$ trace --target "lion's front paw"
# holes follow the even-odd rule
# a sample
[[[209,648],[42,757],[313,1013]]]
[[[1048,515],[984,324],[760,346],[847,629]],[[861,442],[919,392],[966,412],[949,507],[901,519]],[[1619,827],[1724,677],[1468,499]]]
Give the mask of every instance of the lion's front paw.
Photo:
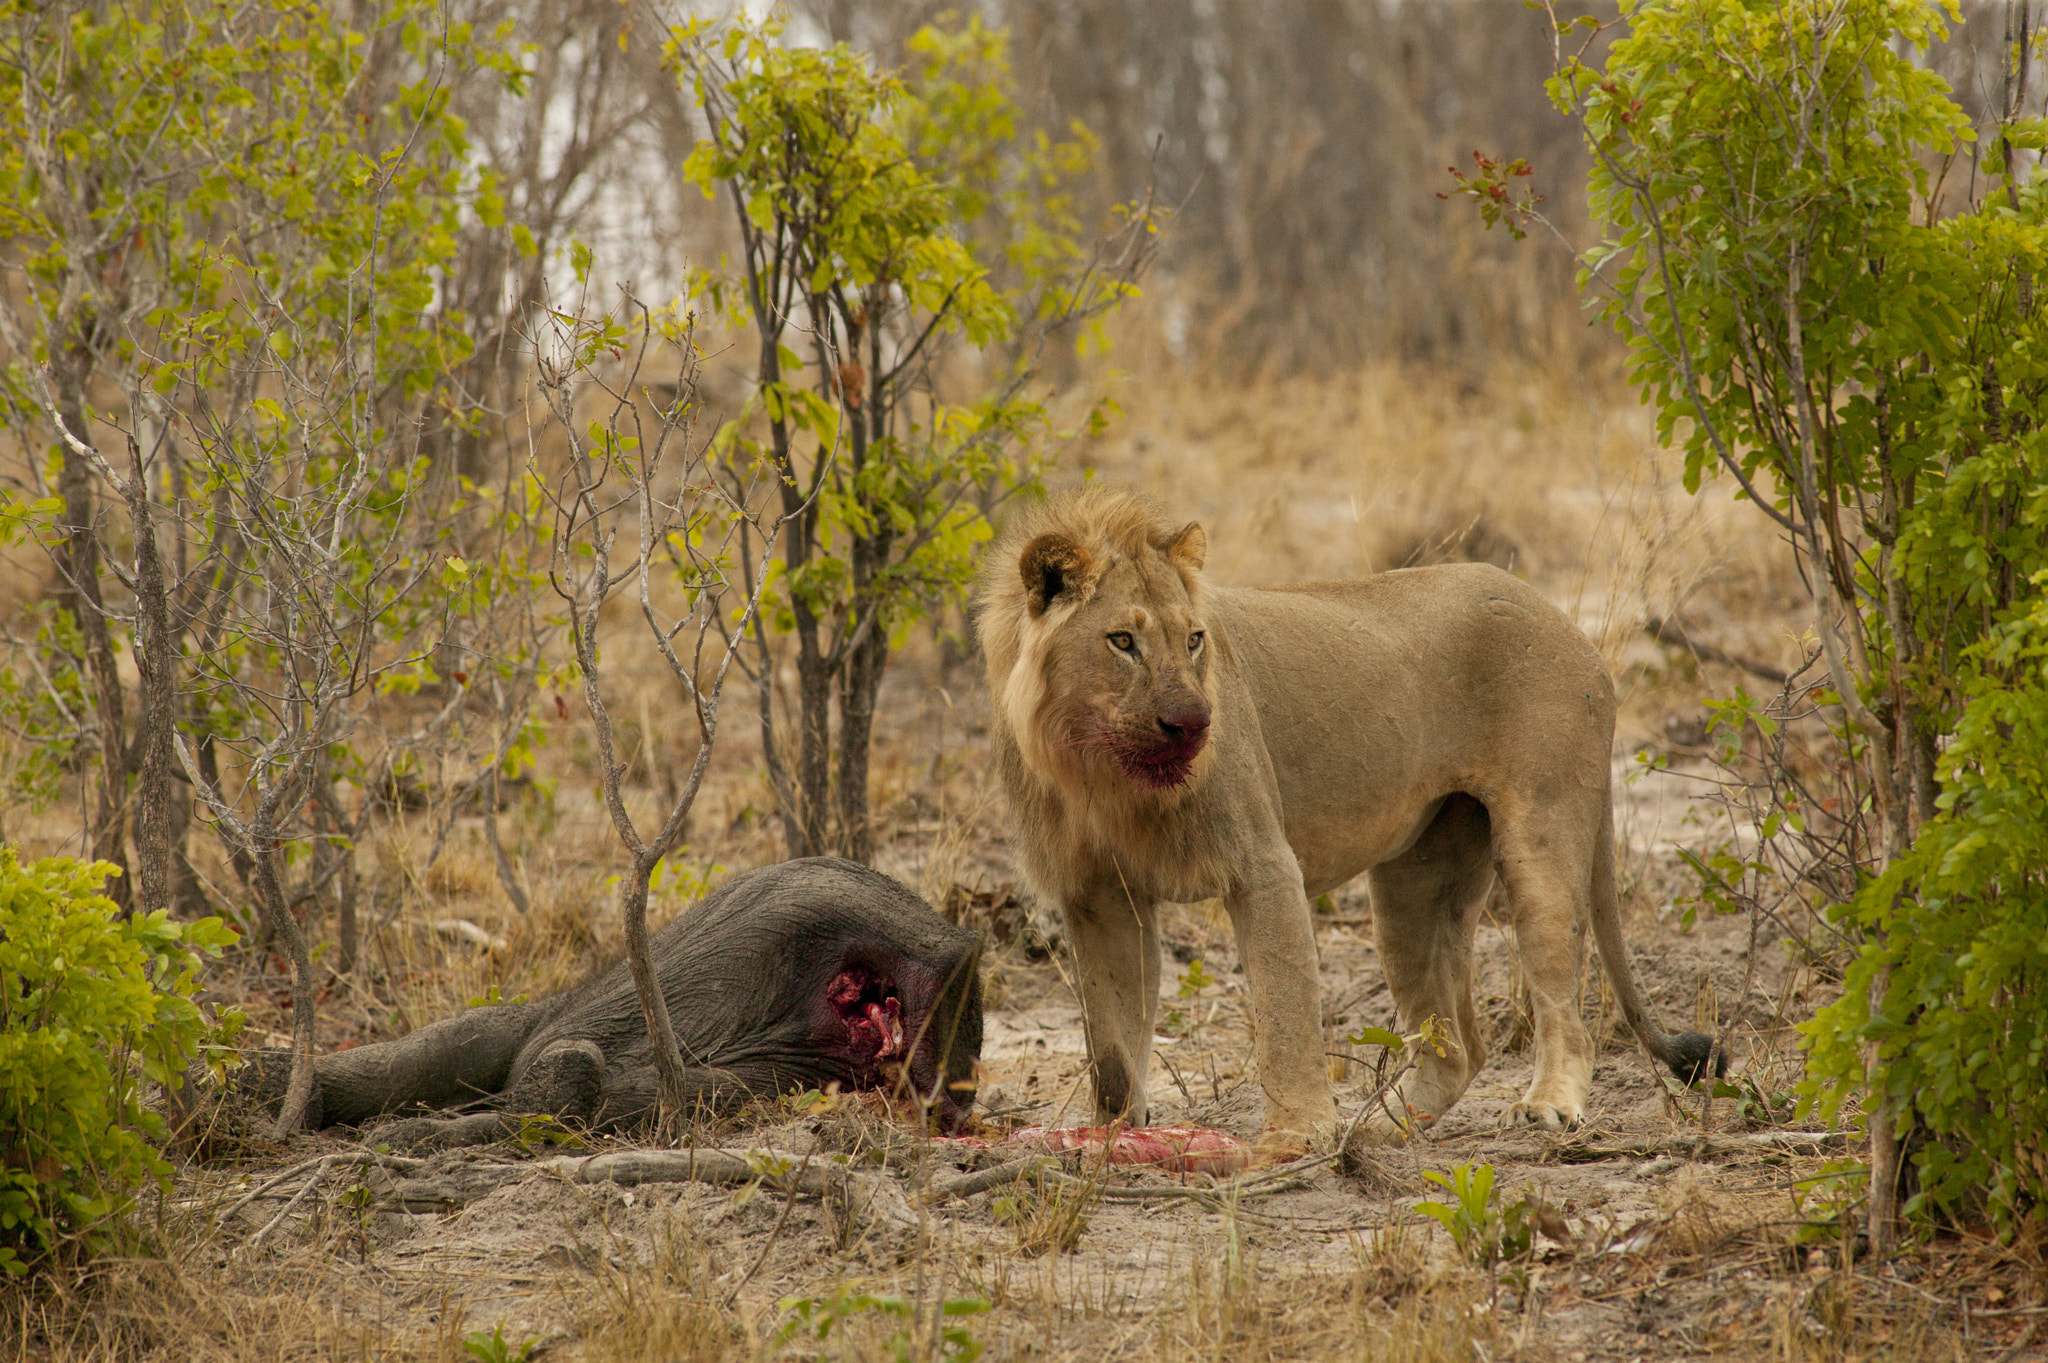
[[[1510,1125],[1528,1124],[1554,1131],[1575,1130],[1585,1122],[1585,1112],[1582,1104],[1574,1100],[1550,1101],[1530,1097],[1518,1102],[1509,1110],[1508,1119]]]

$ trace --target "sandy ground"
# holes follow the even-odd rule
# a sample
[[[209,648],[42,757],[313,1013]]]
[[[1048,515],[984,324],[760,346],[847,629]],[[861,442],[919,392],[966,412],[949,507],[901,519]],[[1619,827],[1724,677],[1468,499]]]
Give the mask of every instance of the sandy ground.
[[[1750,1129],[1725,1098],[1711,1118],[1716,1139],[1697,1150],[1702,1098],[1676,1096],[1612,1024],[1596,981],[1587,1012],[1603,1039],[1588,1127],[1567,1136],[1499,1126],[1531,1072],[1518,1035],[1512,936],[1487,924],[1477,942],[1480,1008],[1492,1021],[1495,1054],[1461,1104],[1408,1147],[1379,1152],[1355,1175],[1311,1165],[1294,1191],[1244,1197],[1236,1207],[1095,1201],[1070,1253],[1020,1253],[1020,1218],[1001,1202],[1030,1204],[1037,1191],[1012,1185],[918,1212],[920,1227],[846,1226],[821,1204],[777,1191],[687,1184],[588,1187],[539,1171],[447,1212],[383,1210],[353,1219],[315,1197],[274,1230],[248,1270],[320,1269],[364,1330],[401,1335],[429,1324],[451,1338],[490,1330],[572,1356],[608,1357],[633,1294],[664,1287],[756,1337],[733,1349],[769,1348],[796,1300],[828,1301],[847,1284],[908,1301],[972,1300],[990,1307],[962,1320],[990,1357],[1198,1355],[1236,1330],[1273,1357],[1352,1352],[1377,1311],[1396,1327],[1405,1300],[1430,1357],[1667,1358],[1768,1351],[1773,1330],[1803,1329],[1817,1278],[1839,1271],[1825,1249],[1813,1270],[1772,1224],[1796,1221],[1793,1181],[1842,1151]],[[1220,910],[1201,905],[1170,912],[1162,1033],[1151,1081],[1156,1119],[1255,1136],[1261,1112],[1235,955]],[[1792,983],[1783,951],[1767,941],[1752,969],[1745,920],[1708,920],[1689,933],[1641,913],[1631,925],[1636,967],[1651,1004],[1671,1025],[1717,1020],[1737,1051],[1736,1079],[1774,1064],[1787,1039],[1775,1019]],[[993,1132],[1023,1122],[1079,1122],[1086,1109],[1081,1018],[1059,962],[996,952],[981,1099]],[[863,1110],[800,1115],[768,1110],[702,1137],[725,1149],[876,1160],[913,1194],[996,1158],[920,1140],[896,1119]],[[1462,1268],[1448,1233],[1413,1208],[1437,1190],[1425,1174],[1489,1163],[1503,1203],[1532,1194],[1556,1209],[1568,1234],[1504,1276]],[[1325,1007],[1334,1049],[1345,1030],[1395,1023],[1371,941],[1369,898],[1361,884],[1338,893],[1318,915]],[[1623,787],[1632,849],[1646,862],[1663,861],[1689,807],[1682,775],[1660,775]],[[1168,1174],[1095,1170],[1068,1156],[1071,1173],[1123,1190],[1187,1185]],[[1204,1300],[1236,1293],[1260,1325],[1206,1321]],[[328,1136],[304,1136],[263,1165],[354,1148]],[[1372,1083],[1365,1065],[1336,1064],[1340,1093],[1354,1102]],[[273,1199],[226,1227],[224,1241],[243,1239],[276,1213]],[[443,1158],[443,1166],[530,1156],[502,1148]],[[1188,963],[1199,958],[1214,983],[1188,991]],[[915,859],[908,835],[892,849],[906,875]]]
[[[1718,1103],[1716,1154],[1693,1158],[1701,1099],[1676,1099],[1622,1036],[1601,1053],[1589,1127],[1570,1136],[1500,1128],[1501,1116],[1531,1077],[1527,1051],[1497,1053],[1461,1104],[1409,1147],[1379,1152],[1359,1176],[1311,1168],[1298,1190],[1243,1200],[1237,1210],[1105,1201],[1093,1205],[1072,1252],[1020,1256],[1018,1228],[997,1218],[1005,1188],[922,1212],[917,1232],[866,1226],[849,1239],[824,1206],[775,1193],[683,1184],[590,1188],[539,1172],[442,1215],[381,1211],[357,1228],[318,1202],[273,1236],[271,1272],[310,1256],[342,1281],[361,1325],[402,1334],[426,1321],[455,1336],[493,1329],[585,1357],[611,1356],[591,1335],[592,1297],[607,1301],[679,1272],[687,1281],[669,1284],[773,1329],[791,1318],[788,1301],[827,1299],[847,1281],[909,1300],[978,1299],[992,1306],[967,1322],[990,1356],[1180,1356],[1203,1348],[1200,1295],[1221,1264],[1251,1265],[1257,1286],[1210,1286],[1284,1300],[1305,1283],[1352,1285],[1384,1277],[1383,1302],[1441,1299],[1467,1316],[1443,1343],[1450,1357],[1682,1358],[1729,1351],[1760,1357],[1777,1327],[1806,1328],[1803,1301],[1834,1265],[1817,1250],[1815,1269],[1764,1227],[1793,1218],[1792,1180],[1821,1166],[1826,1154],[1802,1142],[1748,1145],[1730,1102]],[[1179,914],[1170,937],[1177,957],[1200,955],[1217,982],[1187,999],[1170,971],[1162,1005],[1190,1020],[1154,1062],[1155,1119],[1255,1135],[1260,1108],[1228,937],[1196,910]],[[1085,1104],[1080,1014],[1056,964],[1001,960],[1003,1002],[989,1013],[983,1105],[1012,1121],[1074,1120]],[[1757,964],[1746,1008],[1734,1003],[1748,969],[1746,925],[1730,918],[1682,936],[1655,923],[1636,924],[1635,954],[1648,997],[1665,1018],[1689,1018],[1701,997],[1718,997],[1731,1036],[1768,1041],[1745,1023],[1769,1022],[1787,970],[1777,951]],[[1549,1242],[1505,1284],[1459,1268],[1447,1233],[1412,1210],[1433,1189],[1425,1173],[1490,1163],[1505,1202],[1532,1192],[1562,1213],[1567,1241]],[[892,1175],[914,1192],[975,1163],[871,1116],[854,1123],[830,1113],[795,1120],[773,1113],[713,1137],[720,1146],[816,1157],[887,1150]],[[1318,934],[1332,1031],[1394,1022],[1374,957],[1362,893],[1341,894]],[[1278,1357],[1350,1353],[1371,1310],[1318,1302],[1259,1331]],[[1511,939],[1489,926],[1479,938],[1480,997],[1499,1041],[1513,1032]],[[1186,1182],[1163,1174],[1113,1171],[1109,1187],[1167,1189]],[[328,1137],[300,1137],[292,1158],[346,1147]],[[247,1235],[264,1211],[228,1228],[230,1239]],[[504,1149],[444,1160],[508,1158]]]

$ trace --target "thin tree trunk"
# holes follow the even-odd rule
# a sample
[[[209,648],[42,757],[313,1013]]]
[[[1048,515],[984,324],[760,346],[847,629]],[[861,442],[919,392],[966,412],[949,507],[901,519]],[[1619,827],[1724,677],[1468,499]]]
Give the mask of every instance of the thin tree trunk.
[[[888,659],[888,634],[880,621],[873,622],[865,639],[849,654],[842,677],[840,708],[838,812],[841,841],[845,857],[865,864],[872,860],[873,842],[868,791],[873,724],[878,694]]]
[[[653,1052],[664,1109],[679,1120],[683,1114],[684,1080],[680,1049],[666,1000],[653,967],[647,921],[647,906],[651,874],[661,858],[654,848],[647,848],[634,858],[633,871],[621,884],[621,907],[625,930],[627,956]]]
[[[184,773],[174,767],[171,774],[168,839],[171,847],[174,909],[182,916],[203,916],[209,907],[205,889],[187,854],[192,819],[193,793]],[[172,560],[166,565],[170,581],[188,588],[174,603],[175,642],[180,642],[184,633],[198,618],[197,603],[204,598],[196,594],[188,581],[190,539],[181,528],[171,536]],[[183,461],[175,435],[168,432],[164,447],[167,489],[166,503],[171,512],[174,526],[182,526],[187,496],[187,482]]]
[[[498,820],[500,771],[498,761],[494,754],[483,798],[483,815],[486,838],[501,885],[517,912],[524,916],[530,912],[530,902],[502,845]]]
[[[171,622],[166,576],[158,548],[141,446],[131,440],[131,469],[125,493],[135,544],[135,584],[139,621],[136,655],[139,678],[139,760],[138,807],[135,821],[139,906],[144,912],[170,911],[175,897],[171,791],[178,651]]]
[[[1871,1077],[1868,1119],[1870,1178],[1867,1231],[1872,1255],[1881,1260],[1890,1256],[1896,1248],[1901,1151],[1891,1102],[1883,1087],[1881,1062],[1875,1042],[1867,1046],[1866,1064]],[[1889,970],[1881,970],[1869,987],[1868,1006],[1873,1017],[1881,1015],[1889,980]]]
[[[774,717],[774,700],[778,659],[768,640],[764,612],[755,611],[750,624],[758,659],[755,680],[757,717],[765,766],[785,832],[785,843],[791,857],[802,855],[796,850],[798,824],[793,814],[797,800],[783,757]],[[750,567],[746,586],[751,599],[755,590]],[[742,553],[751,563],[750,550],[743,542]]]
[[[122,874],[111,878],[104,892],[126,911],[133,907],[133,889],[129,882],[124,834],[127,757],[123,694],[100,586],[100,550],[90,469],[84,456],[67,447],[63,452],[57,487],[65,505],[56,555],[65,581],[59,585],[60,603],[71,612],[84,644],[85,666],[92,688],[99,735],[100,767],[88,832],[92,858],[118,866]],[[68,371],[59,378],[59,412],[72,437],[83,441],[87,434],[82,376]]]
[[[797,807],[795,820],[786,819],[792,856],[816,856],[826,852],[830,785],[829,713],[831,704],[832,677],[829,662],[819,647],[819,622],[807,606],[795,602],[798,645],[799,719],[799,747],[797,767]]]
[[[263,808],[251,825],[251,840],[256,846],[245,850],[253,860],[258,903],[274,940],[282,944],[292,967],[293,1033],[290,1078],[272,1138],[282,1140],[301,1128],[310,1099],[314,1076],[315,1016],[310,959],[305,938],[289,908],[277,864],[273,809]],[[263,805],[282,804],[274,792],[264,798]]]
[[[1845,574],[1825,536],[1830,523],[1822,514],[1816,463],[1813,398],[1804,364],[1801,302],[1804,280],[1805,247],[1794,247],[1789,264],[1786,295],[1788,376],[1797,422],[1796,498],[1811,563],[1815,625],[1833,684],[1852,725],[1865,734],[1870,746],[1869,767],[1876,813],[1884,840],[1876,870],[1881,873],[1900,852],[1899,792],[1893,742],[1900,737],[1872,716],[1856,687],[1869,676],[1868,660],[1861,653],[1853,624],[1836,637],[1839,616],[1855,614],[1854,597],[1837,602],[1836,582]],[[1871,1097],[1868,1124],[1871,1177],[1867,1228],[1873,1255],[1886,1258],[1896,1249],[1899,1152],[1895,1120],[1885,1088],[1877,1046],[1873,1042],[1864,1050]],[[1872,985],[1871,1008],[1880,1009],[1886,977],[1882,975]]]
[[[849,548],[849,604],[845,628],[854,645],[843,653],[840,677],[838,823],[841,854],[864,864],[872,859],[872,831],[868,805],[868,786],[875,701],[887,655],[887,633],[872,586],[888,558],[890,541],[887,531],[879,528],[872,534],[853,534]],[[880,413],[878,398],[846,413],[845,425],[850,434],[850,485],[858,489],[877,430],[873,425]],[[869,337],[879,337],[880,327],[870,328]],[[887,516],[879,516],[875,525],[886,526]],[[851,341],[857,349],[860,337],[855,332]]]

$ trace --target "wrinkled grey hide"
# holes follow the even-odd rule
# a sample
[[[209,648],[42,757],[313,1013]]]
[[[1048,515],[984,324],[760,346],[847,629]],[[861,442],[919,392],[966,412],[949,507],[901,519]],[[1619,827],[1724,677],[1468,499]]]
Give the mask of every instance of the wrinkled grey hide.
[[[731,1110],[750,1097],[828,1086],[915,1094],[949,1130],[971,1109],[982,1029],[977,935],[945,920],[901,884],[870,869],[835,857],[775,864],[740,876],[652,936],[651,951],[687,1067],[686,1106],[708,1112]],[[477,1007],[394,1040],[318,1057],[308,1126],[362,1126],[378,1116],[423,1108],[485,1108],[467,1115],[419,1118],[380,1127],[379,1137],[404,1145],[454,1145],[496,1138],[518,1127],[517,1114],[546,1113],[603,1128],[627,1128],[651,1114],[657,1097],[652,1052],[628,965],[622,960],[579,987],[537,1002]],[[255,1053],[257,1090],[274,1104],[282,1093],[290,1053],[272,1050]]]

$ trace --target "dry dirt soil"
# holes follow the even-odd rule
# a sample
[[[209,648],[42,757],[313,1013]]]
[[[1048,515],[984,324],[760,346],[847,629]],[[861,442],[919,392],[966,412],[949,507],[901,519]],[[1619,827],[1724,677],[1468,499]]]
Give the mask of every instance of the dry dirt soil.
[[[1794,1034],[1838,978],[1826,951],[1791,947],[1781,924],[1710,915],[1685,931],[1678,901],[1691,883],[1677,851],[1729,836],[1706,750],[1701,701],[1758,681],[1722,655],[1787,669],[1802,661],[1795,581],[1751,509],[1685,495],[1635,405],[1608,386],[1504,378],[1477,394],[1394,371],[1231,398],[1197,383],[1123,394],[1126,416],[1106,439],[1070,450],[1061,477],[1089,468],[1152,492],[1207,526],[1219,581],[1278,581],[1454,557],[1488,557],[1546,588],[1601,644],[1627,698],[1616,760],[1629,932],[1644,990],[1667,1024],[1719,1029],[1744,1099],[1676,1092],[1618,1030],[1597,974],[1585,994],[1601,1048],[1589,1126],[1566,1136],[1499,1126],[1530,1071],[1511,935],[1486,925],[1476,946],[1493,1056],[1470,1093],[1434,1130],[1340,1171],[1326,1158],[1224,1180],[1101,1168],[1078,1156],[943,1200],[934,1191],[1013,1155],[936,1145],[868,1102],[785,1101],[680,1137],[755,1160],[746,1180],[586,1184],[568,1160],[618,1147],[549,1137],[385,1168],[349,1133],[303,1135],[278,1148],[225,1121],[185,1165],[143,1254],[13,1305],[8,1328],[22,1358],[1098,1359],[1990,1359],[2044,1358],[2040,1263],[1964,1227],[1874,1268],[1858,1260],[1850,1138],[1790,1110],[1801,1067]],[[512,912],[471,816],[428,865],[434,812],[395,813],[364,855],[376,934],[363,969],[324,990],[322,1044],[357,1044],[397,1034],[497,985],[507,995],[568,984],[616,950],[606,879],[620,863],[591,791],[587,733],[565,717],[548,747],[549,792],[513,806],[506,824],[534,911]],[[1010,857],[1000,801],[986,780],[987,710],[975,664],[957,640],[920,634],[893,666],[875,762],[881,867],[990,931],[986,1130],[1083,1118],[1082,1030],[1062,958]],[[1217,905],[1171,910],[1154,1117],[1254,1136],[1261,1111],[1236,953]],[[1316,909],[1332,1076],[1349,1111],[1373,1088],[1372,1048],[1343,1039],[1362,1026],[1393,1026],[1361,883]],[[682,866],[699,883],[779,855],[750,736],[738,731],[721,752]],[[1450,1194],[1428,1176],[1490,1166],[1494,1209],[1535,1217],[1529,1248],[1490,1265],[1415,1207]],[[278,962],[248,951],[217,991],[248,1006],[254,1038],[284,1029]],[[649,805],[684,751],[648,728],[637,760]],[[1718,652],[1704,660],[1646,635],[1645,621],[1676,616]],[[853,1170],[819,1197],[792,1191],[791,1167]],[[654,666],[616,676],[662,707]],[[1666,755],[1670,770],[1630,779],[1638,752]],[[686,911],[686,882],[656,912]]]

